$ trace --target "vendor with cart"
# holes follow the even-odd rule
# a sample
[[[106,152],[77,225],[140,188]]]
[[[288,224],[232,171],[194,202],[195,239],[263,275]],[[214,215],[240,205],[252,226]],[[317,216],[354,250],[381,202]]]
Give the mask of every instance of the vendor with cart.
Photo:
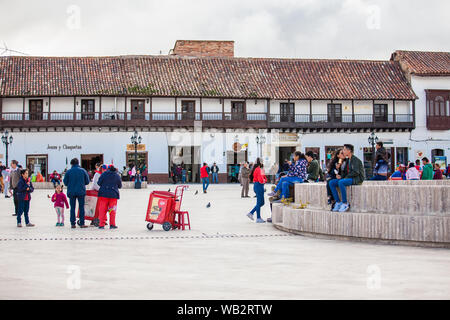
[[[109,165],[107,170],[101,175],[98,181],[98,184],[100,187],[98,194],[98,202],[99,218],[100,222],[99,225],[99,229],[104,229],[105,224],[107,217],[107,213],[110,212],[110,229],[115,229],[117,228],[115,220],[117,207],[117,201],[120,197],[119,190],[122,186],[121,179],[116,169],[113,165]]]

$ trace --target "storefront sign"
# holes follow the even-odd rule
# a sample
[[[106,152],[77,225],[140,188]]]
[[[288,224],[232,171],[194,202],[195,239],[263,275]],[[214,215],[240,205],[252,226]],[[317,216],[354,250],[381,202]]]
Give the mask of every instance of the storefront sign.
[[[146,145],[144,144],[138,144],[137,147],[137,151],[145,151],[146,149]],[[135,145],[133,144],[127,144],[127,151],[135,151]]]
[[[82,147],[78,145],[68,145],[64,144],[61,146],[60,144],[59,146],[55,145],[49,145],[47,146],[47,150],[55,150],[60,151],[61,149],[66,150],[71,150],[69,151],[82,149]]]
[[[298,140],[298,134],[296,133],[281,133],[277,135],[275,135],[275,141],[277,136],[278,136],[278,141],[281,142],[297,142]]]

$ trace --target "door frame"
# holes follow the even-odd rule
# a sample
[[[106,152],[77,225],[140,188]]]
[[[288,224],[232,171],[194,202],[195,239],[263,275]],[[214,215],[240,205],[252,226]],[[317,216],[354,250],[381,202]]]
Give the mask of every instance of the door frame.
[[[26,154],[26,163],[25,165],[27,170],[28,168],[28,158],[31,157],[45,157],[46,159],[46,166],[45,179],[47,182],[48,176],[48,165],[49,167],[48,160],[48,154]],[[31,176],[31,171],[30,173],[30,178]]]

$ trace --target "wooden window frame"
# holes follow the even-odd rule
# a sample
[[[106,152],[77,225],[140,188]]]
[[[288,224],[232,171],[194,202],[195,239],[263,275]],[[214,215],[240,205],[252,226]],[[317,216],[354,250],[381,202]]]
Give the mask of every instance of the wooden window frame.
[[[196,107],[196,101],[194,100],[181,100],[181,116],[182,120],[193,120],[195,119]],[[187,110],[183,110],[186,106]],[[188,110],[190,109],[191,106],[192,108],[192,110]]]
[[[145,118],[145,99],[130,99],[130,116],[132,120],[144,120]],[[134,111],[134,105],[137,104],[139,110],[139,103],[143,103],[143,110],[141,111]]]
[[[384,103],[376,103],[378,104],[373,104],[373,113],[374,121],[377,122],[387,122],[388,120],[388,104]],[[378,112],[377,114],[376,110],[380,111],[383,110],[383,112]]]
[[[28,101],[29,107],[29,119],[32,120],[43,120],[43,116],[44,104],[43,99],[31,99]],[[36,107],[37,106],[32,104],[36,103],[39,102],[40,102],[41,106],[41,111],[32,110],[32,108]]]
[[[95,99],[81,99],[81,119],[84,120],[94,120],[95,118]],[[90,105],[89,104],[91,101],[92,103],[93,111],[89,110]]]
[[[246,120],[246,116],[245,118],[246,112],[246,101],[231,101],[231,118],[232,120],[241,121]],[[234,107],[237,104],[242,104],[242,112],[235,112],[233,111]]]
[[[340,103],[328,103],[327,106],[327,116],[328,122],[342,122],[342,104]],[[338,116],[336,116],[336,107],[338,106],[340,111],[340,115]],[[333,110],[333,113],[330,113],[330,106]]]

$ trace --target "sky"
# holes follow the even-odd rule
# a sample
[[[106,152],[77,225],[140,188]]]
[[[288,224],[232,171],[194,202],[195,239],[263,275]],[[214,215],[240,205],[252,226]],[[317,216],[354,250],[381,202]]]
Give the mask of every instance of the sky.
[[[105,0],[62,0],[48,1],[0,0],[0,46],[35,56],[81,56],[150,55],[167,54],[177,40],[235,40],[235,57],[307,58],[322,58],[388,60],[394,50],[450,51],[450,1],[446,0],[237,0],[218,1],[214,0],[133,0],[127,1]]]

